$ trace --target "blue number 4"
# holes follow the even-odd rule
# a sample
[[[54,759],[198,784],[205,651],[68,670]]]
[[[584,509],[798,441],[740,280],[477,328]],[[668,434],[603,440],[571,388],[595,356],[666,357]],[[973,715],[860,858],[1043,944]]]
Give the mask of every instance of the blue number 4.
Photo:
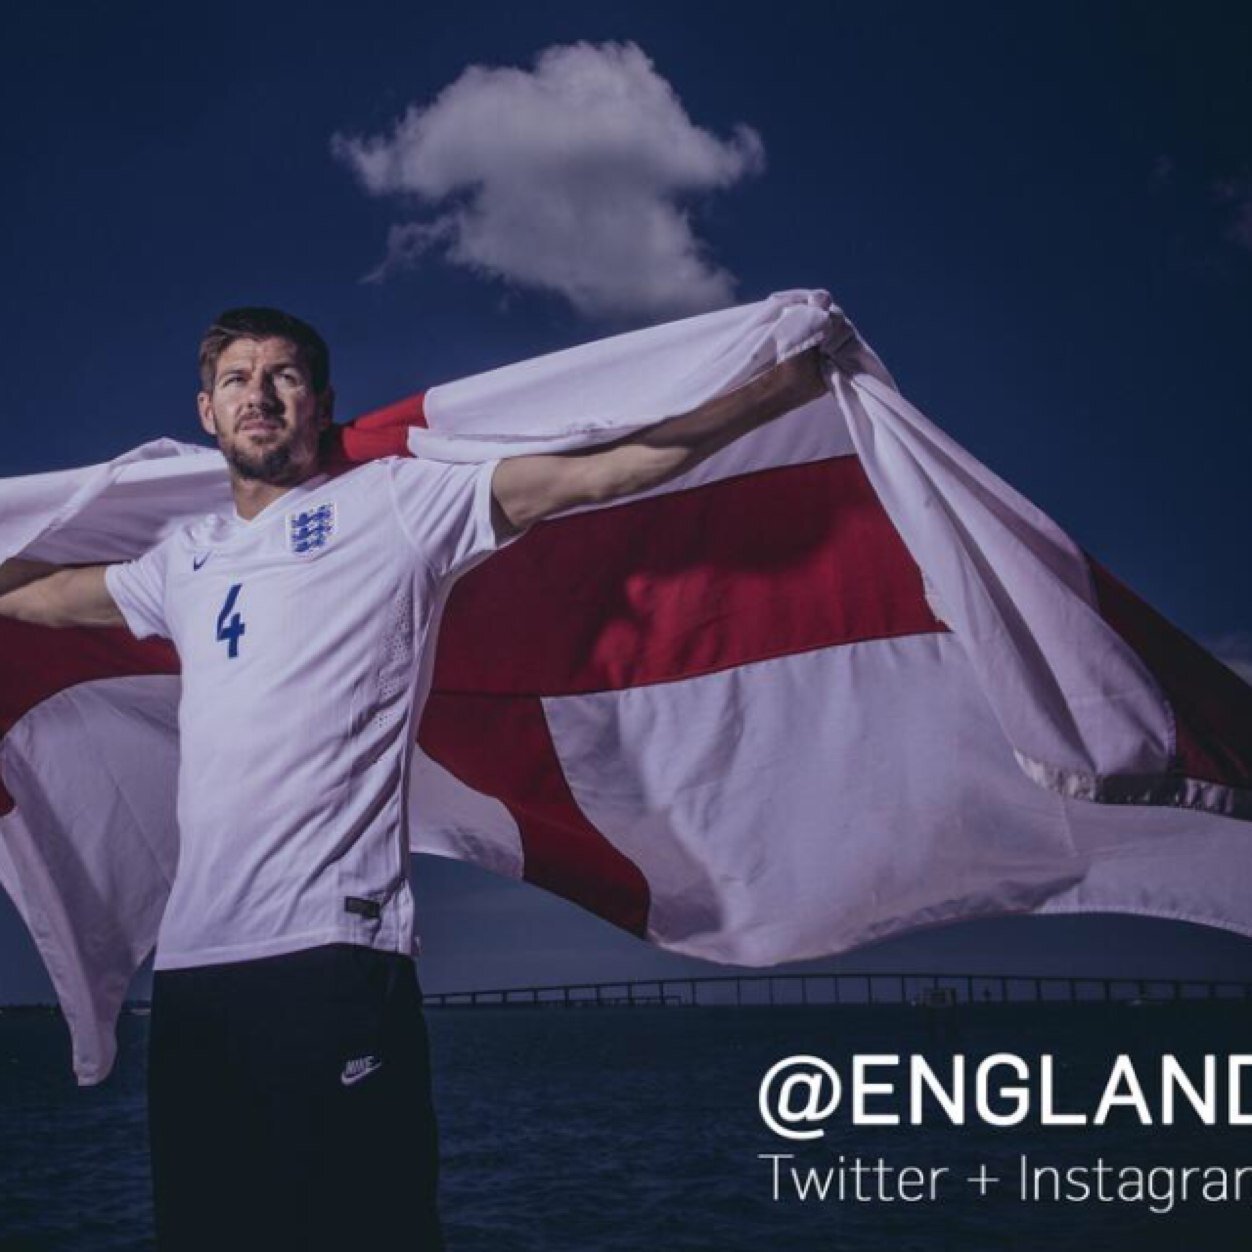
[[[217,619],[216,640],[229,643],[228,656],[231,660],[237,657],[239,639],[247,630],[239,613],[233,612],[242,584],[235,584],[230,587],[225,601]]]

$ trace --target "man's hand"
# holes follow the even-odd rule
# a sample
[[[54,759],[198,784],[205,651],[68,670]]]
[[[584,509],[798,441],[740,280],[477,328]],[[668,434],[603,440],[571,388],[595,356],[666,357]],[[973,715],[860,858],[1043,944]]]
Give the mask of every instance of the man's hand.
[[[13,559],[0,566],[0,616],[50,627],[94,626],[122,626],[126,623],[107,589],[104,576],[105,565],[64,568],[40,562]]]
[[[601,503],[649,489],[682,474],[746,433],[819,397],[825,390],[818,347],[792,357],[737,390],[706,403],[690,413],[667,420],[642,433],[608,445],[572,453],[515,457],[500,462],[491,486],[496,505],[510,527],[520,530],[543,518],[579,506]]]

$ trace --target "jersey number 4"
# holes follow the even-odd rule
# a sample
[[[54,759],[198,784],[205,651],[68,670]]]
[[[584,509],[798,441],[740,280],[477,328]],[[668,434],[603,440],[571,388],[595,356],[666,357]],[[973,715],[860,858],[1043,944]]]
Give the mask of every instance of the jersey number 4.
[[[216,635],[217,640],[228,643],[228,659],[235,659],[238,655],[239,639],[247,631],[239,612],[234,612],[242,584],[235,584],[230,586],[224,603],[217,618]]]

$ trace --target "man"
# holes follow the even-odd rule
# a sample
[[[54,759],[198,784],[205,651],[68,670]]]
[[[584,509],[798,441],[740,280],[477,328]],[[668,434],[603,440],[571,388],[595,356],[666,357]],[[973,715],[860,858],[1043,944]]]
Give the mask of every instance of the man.
[[[437,1157],[425,1034],[414,962],[404,785],[426,687],[440,611],[454,578],[544,517],[649,489],[686,471],[737,437],[821,394],[817,350],[796,357],[731,394],[637,436],[589,451],[462,466],[390,457],[330,478],[318,453],[334,407],[326,345],[310,325],[277,310],[247,307],[222,313],[201,342],[199,416],[228,462],[235,515],[207,517],[176,531],[135,562],[63,569],[17,560],[0,569],[0,614],[50,626],[126,626],[138,637],[167,636],[181,656],[179,864],[155,949],[149,1064],[149,1114],[158,1241],[163,1249],[275,1246],[306,1249],[392,1235],[409,1247],[441,1247],[435,1196]]]

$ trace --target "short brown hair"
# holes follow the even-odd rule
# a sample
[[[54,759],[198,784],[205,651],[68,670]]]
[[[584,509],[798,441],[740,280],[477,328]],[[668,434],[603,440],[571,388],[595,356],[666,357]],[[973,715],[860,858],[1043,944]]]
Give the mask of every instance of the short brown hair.
[[[201,388],[205,393],[212,391],[218,359],[227,346],[238,339],[284,338],[292,342],[297,348],[309,373],[314,392],[323,394],[329,386],[330,370],[329,350],[323,338],[311,325],[292,315],[277,309],[262,307],[243,307],[224,311],[214,321],[202,338],[199,350],[199,368]]]

